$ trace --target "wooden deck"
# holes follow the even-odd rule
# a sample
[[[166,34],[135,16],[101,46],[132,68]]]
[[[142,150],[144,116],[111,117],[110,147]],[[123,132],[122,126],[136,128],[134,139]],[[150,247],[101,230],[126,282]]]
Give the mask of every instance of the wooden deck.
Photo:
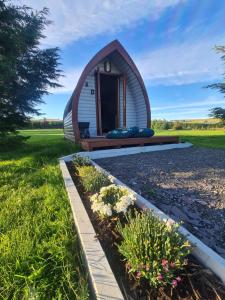
[[[179,143],[179,137],[177,136],[154,136],[152,137],[135,138],[117,139],[108,139],[103,137],[99,137],[86,139],[81,139],[80,144],[83,150],[90,151],[91,151],[97,148],[119,148],[123,146],[141,146],[155,144],[162,144]]]

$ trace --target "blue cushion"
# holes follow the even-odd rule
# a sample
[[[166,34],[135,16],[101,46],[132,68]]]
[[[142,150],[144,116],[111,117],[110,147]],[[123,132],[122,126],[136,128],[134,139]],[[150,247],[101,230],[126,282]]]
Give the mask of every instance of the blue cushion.
[[[129,138],[136,137],[150,137],[154,135],[154,130],[153,130],[149,128],[144,128],[140,129],[136,126],[125,129],[121,128],[117,129],[111,131],[106,134],[106,138],[115,139]]]
[[[132,127],[131,127],[127,129],[130,135],[130,137],[135,137],[139,132],[139,128],[136,126]]]
[[[143,129],[139,129],[139,131],[137,135],[135,136],[138,137],[152,137],[154,134],[154,130],[150,128],[141,128]]]
[[[115,139],[125,138],[129,138],[131,135],[129,131],[125,129],[116,129],[114,130],[113,130],[109,132],[106,134],[106,138]]]

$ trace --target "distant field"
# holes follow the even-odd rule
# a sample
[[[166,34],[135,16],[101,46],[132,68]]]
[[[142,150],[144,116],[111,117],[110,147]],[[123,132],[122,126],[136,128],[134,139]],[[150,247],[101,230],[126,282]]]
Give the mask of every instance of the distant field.
[[[63,130],[61,129],[35,129],[31,130],[21,130],[20,133],[24,135],[45,135],[43,136],[48,135],[63,135]]]
[[[219,123],[220,121],[219,119],[211,118],[208,118],[204,119],[191,119],[177,120],[173,120],[177,122],[193,123],[208,124],[212,124]]]
[[[213,148],[220,148],[225,149],[225,129],[219,129],[217,130],[168,130],[158,131],[157,130],[156,135],[177,135],[181,137],[181,141],[188,141],[192,143],[196,146],[202,147]]]
[[[214,148],[224,148],[225,150],[225,129],[219,129],[215,130],[160,130],[156,131],[156,135],[176,135],[180,136],[182,141],[188,141],[192,143],[196,146]],[[63,130],[61,129],[45,129],[41,130],[23,130],[19,132],[24,135],[31,135],[34,142],[34,138],[38,140],[38,136],[43,137],[44,140],[48,139],[52,139],[55,135],[64,137],[63,136]]]

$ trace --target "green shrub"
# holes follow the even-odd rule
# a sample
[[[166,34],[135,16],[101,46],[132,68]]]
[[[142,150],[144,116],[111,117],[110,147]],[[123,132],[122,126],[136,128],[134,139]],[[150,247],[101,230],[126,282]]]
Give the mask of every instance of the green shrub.
[[[107,176],[102,173],[92,166],[80,166],[82,167],[77,167],[79,177],[80,175],[82,182],[82,183],[84,187],[87,192],[95,193],[99,192],[99,191],[101,187],[109,185],[111,183]]]
[[[117,228],[123,239],[121,243],[118,247],[119,252],[125,257],[126,263],[126,267],[138,282],[142,279],[148,280],[151,286],[155,287],[170,284],[168,285],[176,286],[181,279],[178,275],[178,271],[182,269],[186,262],[185,257],[189,254],[191,249],[188,241],[186,241],[184,237],[179,234],[178,229],[179,225],[175,224],[169,225],[154,216],[151,211],[141,212],[143,213],[135,212],[134,216],[130,213],[126,214],[128,223],[123,227],[121,223],[118,223]]]
[[[118,186],[114,184],[111,184],[111,185],[104,187],[101,188],[99,193],[94,194],[90,199],[92,202],[92,209],[93,211],[98,213],[101,217],[105,217],[110,216],[117,213],[126,213],[129,206],[133,205],[135,200],[136,200],[135,195],[130,192],[129,192],[127,188]]]
[[[79,155],[75,155],[74,154],[73,159],[72,161],[75,167],[85,166],[89,166],[91,163],[90,164],[90,159],[87,157],[83,157]]]
[[[159,120],[155,119],[157,120],[152,120],[151,127],[152,128],[155,130],[167,130],[172,128],[172,122],[167,121],[162,119],[163,120],[157,119]]]
[[[182,130],[183,128],[183,124],[180,122],[174,122],[172,129],[177,130]]]

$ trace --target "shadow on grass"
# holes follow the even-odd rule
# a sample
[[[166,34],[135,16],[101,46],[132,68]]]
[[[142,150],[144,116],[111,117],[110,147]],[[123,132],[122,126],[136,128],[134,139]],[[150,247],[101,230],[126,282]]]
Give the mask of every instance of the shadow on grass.
[[[8,147],[7,151],[0,151],[0,159],[5,160],[29,158],[35,163],[41,163],[48,161],[48,163],[57,162],[57,158],[66,155],[79,151],[79,146],[69,141],[65,140],[63,136],[43,136],[45,137],[32,136],[29,140],[22,144],[15,147],[14,146]]]

